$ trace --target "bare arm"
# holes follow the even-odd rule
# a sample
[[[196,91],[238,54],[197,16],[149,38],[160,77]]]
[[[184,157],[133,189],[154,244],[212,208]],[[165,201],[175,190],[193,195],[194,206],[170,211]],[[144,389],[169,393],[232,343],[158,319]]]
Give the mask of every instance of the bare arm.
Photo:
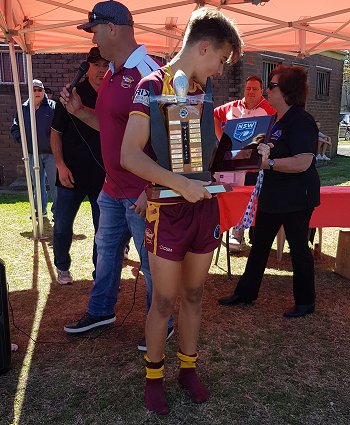
[[[75,116],[80,120],[94,129],[98,131],[100,130],[98,118],[94,110],[83,105],[81,101],[80,97],[76,92],[76,88],[73,89],[72,93],[69,93],[67,89],[69,86],[68,84],[60,93],[60,100],[62,104],[66,107],[67,112]]]
[[[221,136],[222,138],[223,131],[221,123],[215,116],[214,118],[215,132],[218,139],[220,142]]]
[[[74,180],[73,176],[71,172],[66,165],[64,161],[62,149],[62,138],[61,133],[53,129],[51,129],[50,145],[55,159],[57,170],[58,168],[59,179],[62,185],[70,188],[74,188]]]
[[[277,171],[287,173],[300,173],[306,171],[310,166],[312,162],[313,158],[313,154],[309,153],[299,154],[292,157],[282,158],[275,158],[275,163],[273,167],[274,171]],[[262,163],[262,169],[269,169],[268,158],[263,158]]]
[[[211,198],[210,194],[204,187],[205,183],[200,181],[188,179],[180,175],[167,170],[160,166],[147,155],[143,151],[144,148],[149,138],[150,132],[150,123],[149,118],[139,114],[132,114],[129,118],[125,132],[121,152],[121,165],[136,175],[146,180],[171,188],[182,195],[188,202],[196,202],[205,198]]]

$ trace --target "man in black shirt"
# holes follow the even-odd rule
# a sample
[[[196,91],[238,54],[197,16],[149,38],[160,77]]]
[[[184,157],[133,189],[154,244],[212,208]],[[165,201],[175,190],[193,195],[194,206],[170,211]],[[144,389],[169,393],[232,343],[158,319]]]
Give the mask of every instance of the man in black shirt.
[[[69,251],[71,246],[73,233],[73,223],[82,202],[87,195],[91,205],[93,222],[96,234],[99,221],[99,210],[97,199],[105,178],[101,149],[99,132],[95,130],[67,112],[60,102],[58,101],[53,121],[51,133],[51,147],[56,161],[57,171],[57,201],[54,230],[54,263],[57,269],[58,275],[57,282],[62,285],[71,284],[73,279],[69,270],[71,262]],[[98,89],[108,68],[108,62],[101,57],[98,47],[92,47],[88,55],[87,60],[90,64],[86,79],[77,85],[76,89],[84,105],[94,110],[97,97]],[[96,269],[97,250],[94,242],[93,253],[93,262]]]

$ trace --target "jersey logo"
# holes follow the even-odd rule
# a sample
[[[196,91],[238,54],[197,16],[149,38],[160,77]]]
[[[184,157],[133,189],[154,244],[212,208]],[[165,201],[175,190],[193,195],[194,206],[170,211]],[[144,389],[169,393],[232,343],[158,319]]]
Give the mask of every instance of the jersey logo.
[[[237,124],[234,131],[233,138],[242,143],[252,137],[254,134],[257,123],[257,121],[248,121],[246,122],[242,122]]]
[[[133,77],[131,76],[127,76],[123,75],[122,78],[121,87],[126,88],[131,88],[131,86],[134,81]]]
[[[135,104],[139,103],[147,107],[149,107],[149,91],[145,89],[141,88],[140,88],[136,90],[133,103]]]

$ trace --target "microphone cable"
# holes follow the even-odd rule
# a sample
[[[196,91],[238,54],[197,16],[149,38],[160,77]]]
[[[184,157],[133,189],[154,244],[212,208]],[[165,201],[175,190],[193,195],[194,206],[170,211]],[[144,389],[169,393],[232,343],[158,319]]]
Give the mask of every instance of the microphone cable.
[[[140,262],[135,279],[134,286],[133,297],[133,301],[131,307],[124,317],[119,325],[111,326],[101,330],[98,334],[93,336],[89,336],[79,335],[80,339],[94,340],[113,329],[122,327],[126,320],[133,310],[136,302],[136,294],[137,284],[139,276],[142,266],[142,256],[140,255],[139,254]],[[91,155],[94,160],[98,165],[115,184],[123,195],[130,203],[132,205],[136,207],[136,204],[127,196],[122,188],[118,183],[107,171],[94,154],[89,144],[80,131],[74,120],[72,115],[67,110],[65,104],[64,107],[76,131],[88,149]],[[12,321],[13,327],[22,333],[35,343],[48,344],[71,344],[73,341],[47,341],[37,340],[33,338],[27,333],[22,329],[17,326],[15,322],[14,313],[12,305],[10,301],[10,296],[8,296],[8,300],[11,312]],[[140,249],[140,254],[142,249],[144,246],[144,242],[143,240]],[[10,295],[9,286],[7,283],[8,291]]]
[[[95,335],[89,336],[81,335],[71,335],[67,334],[67,336],[77,336],[80,338],[78,339],[93,340],[97,339],[104,334],[113,330],[121,328],[124,324],[126,320],[133,310],[136,302],[136,292],[139,275],[142,265],[142,257],[140,257],[140,265],[137,271],[137,274],[134,281],[133,300],[131,307],[122,320],[120,324],[112,326],[104,326],[104,329],[100,329],[100,331]],[[57,344],[59,345],[70,344],[74,343],[72,339],[68,341],[51,341],[41,340],[35,339],[25,331],[15,324],[15,320],[13,307],[10,300],[10,290],[9,285],[10,284],[6,283],[7,287],[8,297],[8,303],[10,308],[11,314],[12,323],[13,327],[26,336],[32,341],[36,344]],[[142,241],[141,250],[143,246],[143,242]]]

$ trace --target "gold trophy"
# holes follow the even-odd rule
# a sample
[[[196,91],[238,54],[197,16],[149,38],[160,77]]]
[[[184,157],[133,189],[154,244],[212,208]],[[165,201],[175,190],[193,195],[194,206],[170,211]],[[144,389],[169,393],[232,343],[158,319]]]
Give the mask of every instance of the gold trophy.
[[[179,69],[174,76],[173,84],[175,95],[167,95],[155,96],[152,83],[150,85],[151,143],[159,164],[163,167],[175,173],[180,173],[188,178],[211,182],[210,166],[216,147],[216,138],[214,129],[213,106],[210,78],[207,80],[206,93],[198,96],[187,96],[189,84],[186,74]],[[170,189],[158,186],[154,186],[147,191],[150,199],[182,196]],[[231,189],[228,185],[220,184],[212,184],[205,187],[209,192],[214,193],[225,192]],[[162,112],[159,103],[164,107]]]

